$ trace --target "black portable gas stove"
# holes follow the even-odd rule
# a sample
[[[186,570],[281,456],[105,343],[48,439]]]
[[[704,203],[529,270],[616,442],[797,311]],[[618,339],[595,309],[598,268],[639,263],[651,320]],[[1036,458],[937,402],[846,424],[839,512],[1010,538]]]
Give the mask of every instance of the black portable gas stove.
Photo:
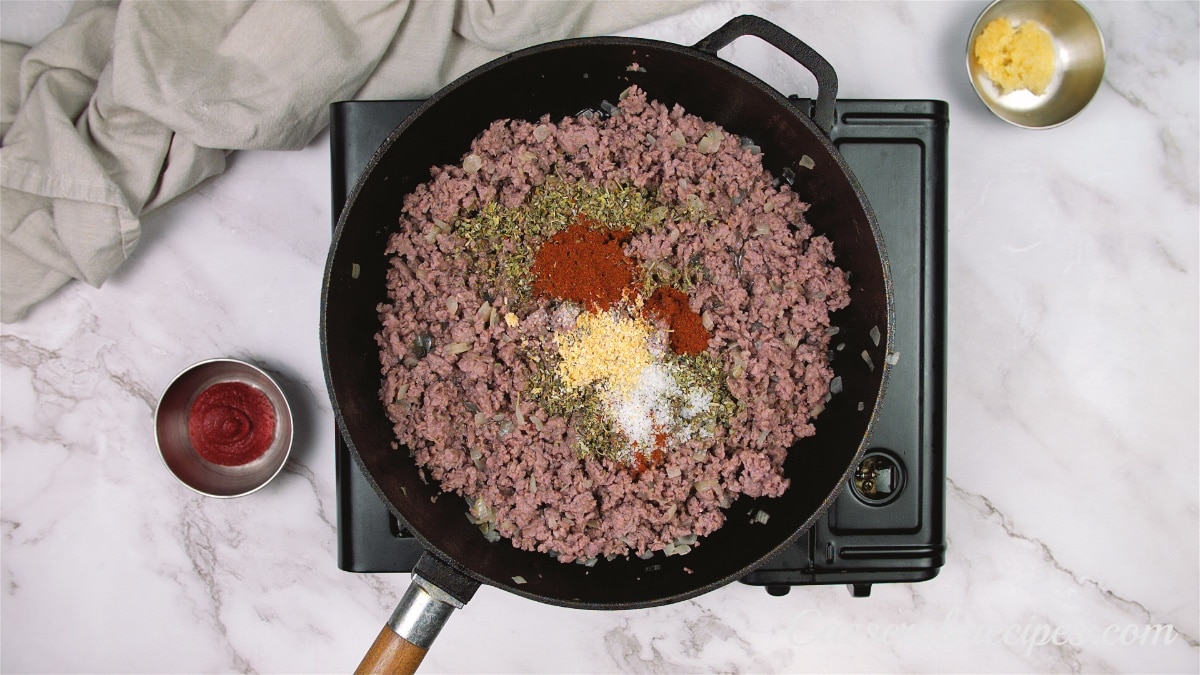
[[[920,582],[935,577],[944,563],[947,153],[948,105],[939,101],[893,100],[839,100],[832,138],[864,189],[882,230],[893,274],[896,314],[895,346],[900,358],[892,369],[871,444],[849,485],[822,518],[793,545],[741,580],[746,584],[764,586],[771,595],[783,595],[796,585],[847,584],[855,597],[869,596],[872,583]],[[336,440],[337,519],[340,569],[353,572],[409,572],[423,552],[418,541],[404,530],[365,479],[339,436]],[[420,105],[420,101],[350,101],[331,105],[332,216],[336,224],[349,192],[377,148],[401,121]],[[807,99],[793,99],[797,106],[811,106]]]

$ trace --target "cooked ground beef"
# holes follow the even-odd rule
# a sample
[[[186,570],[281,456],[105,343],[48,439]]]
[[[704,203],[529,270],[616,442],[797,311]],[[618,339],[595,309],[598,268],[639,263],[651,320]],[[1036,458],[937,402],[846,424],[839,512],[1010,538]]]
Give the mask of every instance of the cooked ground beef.
[[[849,303],[848,282],[833,262],[831,242],[814,234],[804,219],[806,204],[765,170],[756,149],[702,119],[648,100],[645,93],[631,88],[611,116],[587,115],[553,121],[498,120],[478,138],[460,164],[432,169],[432,178],[405,197],[400,226],[390,240],[389,303],[380,306],[382,394],[398,440],[443,490],[466,497],[473,518],[522,549],[552,552],[565,562],[674,549],[716,530],[726,520],[723,511],[738,495],[777,496],[789,487],[781,465],[795,439],[813,434],[811,419],[821,410],[832,376],[827,357],[829,313]],[[536,369],[555,357],[551,332],[570,326],[577,309],[540,296],[513,300],[474,268],[451,224],[493,200],[514,208],[551,176],[603,186],[614,182],[648,189],[661,203],[708,214],[703,222],[666,222],[634,234],[624,251],[640,264],[699,265],[704,275],[689,293],[690,306],[712,328],[708,351],[725,367],[725,387],[739,405],[728,422],[670,449],[657,467],[638,473],[616,459],[582,458],[574,451],[576,432],[570,419],[548,415],[526,389]],[[496,320],[512,312],[517,321]]]

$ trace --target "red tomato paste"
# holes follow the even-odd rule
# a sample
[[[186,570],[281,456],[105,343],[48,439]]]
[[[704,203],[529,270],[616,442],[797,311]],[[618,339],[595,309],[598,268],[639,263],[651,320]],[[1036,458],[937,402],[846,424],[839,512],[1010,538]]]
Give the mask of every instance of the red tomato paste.
[[[248,463],[263,455],[273,442],[275,435],[275,410],[267,396],[257,388],[241,382],[226,382],[213,385],[203,391],[192,404],[188,419],[188,433],[193,446],[201,457],[212,463],[227,466],[236,466]]]

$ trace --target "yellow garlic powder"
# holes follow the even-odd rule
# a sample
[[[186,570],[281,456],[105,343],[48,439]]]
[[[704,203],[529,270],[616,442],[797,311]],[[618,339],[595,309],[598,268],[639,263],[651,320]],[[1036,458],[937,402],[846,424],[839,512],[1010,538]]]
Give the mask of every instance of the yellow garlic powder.
[[[1009,18],[998,18],[989,22],[974,44],[975,57],[990,79],[1005,93],[1021,89],[1027,89],[1039,95],[1045,92],[1053,76],[1055,63],[1053,39],[1045,29],[1033,22],[1024,22],[1015,27]]]
[[[613,310],[594,313],[582,313],[578,318],[574,330],[556,335],[560,358],[559,375],[568,387],[578,387],[597,382],[606,384],[613,393],[628,393],[634,389],[643,371],[655,359],[648,348],[653,328],[646,320],[633,318]]]

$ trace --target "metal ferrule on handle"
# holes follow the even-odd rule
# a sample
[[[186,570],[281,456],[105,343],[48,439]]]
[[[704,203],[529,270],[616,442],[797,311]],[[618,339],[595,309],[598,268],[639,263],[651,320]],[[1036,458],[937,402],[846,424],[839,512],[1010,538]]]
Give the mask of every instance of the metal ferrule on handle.
[[[429,648],[454,610],[463,607],[463,604],[414,572],[412,582],[392,613],[387,625],[398,635],[419,648]]]

